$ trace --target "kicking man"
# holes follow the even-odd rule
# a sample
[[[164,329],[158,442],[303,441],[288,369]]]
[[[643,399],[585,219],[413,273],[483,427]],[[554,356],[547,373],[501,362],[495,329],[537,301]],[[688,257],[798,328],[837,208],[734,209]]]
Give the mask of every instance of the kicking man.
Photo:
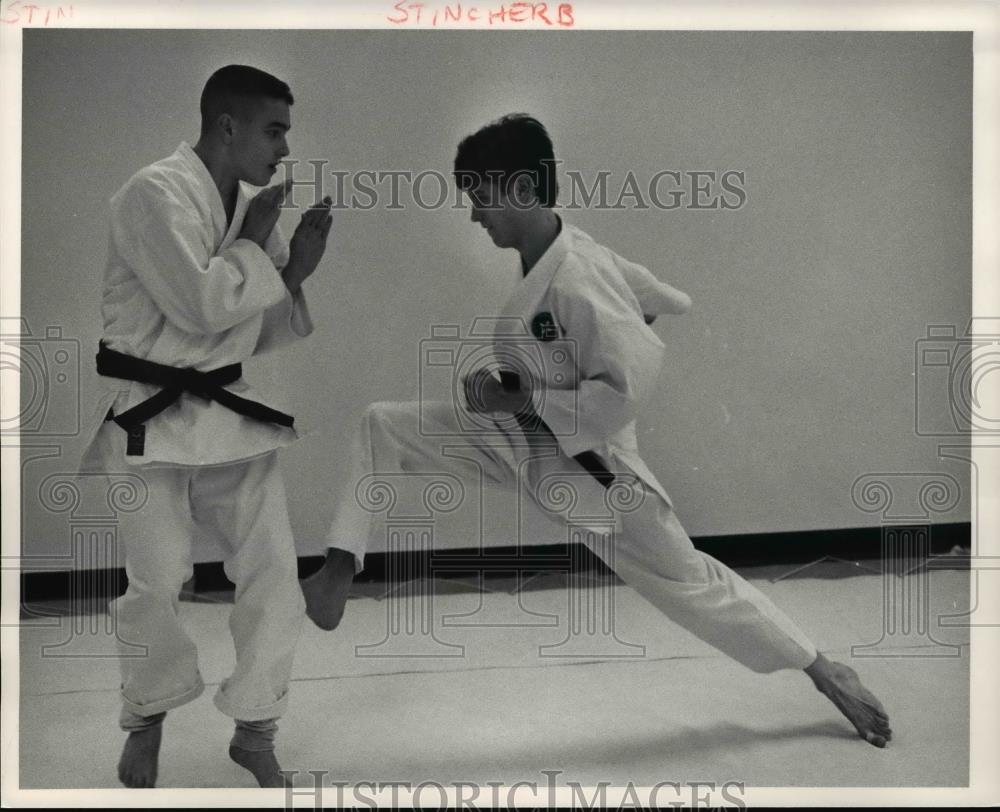
[[[543,484],[561,476],[572,482],[580,504],[602,507],[609,488],[617,489],[616,501],[639,507],[620,511],[622,530],[610,543],[586,542],[627,583],[673,621],[757,673],[801,669],[853,724],[861,738],[880,748],[892,738],[887,714],[850,667],[826,659],[795,624],[756,588],[715,559],[697,550],[678,521],[670,498],[640,456],[635,432],[637,406],[649,395],[662,364],[666,348],[648,325],[659,313],[686,313],[691,303],[687,295],[657,280],[647,269],[627,261],[560,219],[553,209],[557,194],[553,146],[542,123],[526,115],[509,115],[479,130],[459,144],[454,167],[456,182],[472,203],[472,221],[484,228],[495,245],[519,252],[523,276],[504,308],[494,346],[499,370],[478,370],[465,378],[465,409],[487,421],[482,432],[461,427],[452,404],[372,404],[362,423],[354,476],[328,536],[331,545],[355,551],[360,566],[372,516],[359,507],[352,488],[365,473],[422,469],[469,475],[468,462],[441,454],[438,436],[457,435],[478,450],[478,466],[489,480],[523,486],[544,507]],[[343,608],[341,551],[332,551],[325,566],[305,583],[308,615],[321,629],[333,626]],[[505,332],[511,323],[528,325],[534,344]]]

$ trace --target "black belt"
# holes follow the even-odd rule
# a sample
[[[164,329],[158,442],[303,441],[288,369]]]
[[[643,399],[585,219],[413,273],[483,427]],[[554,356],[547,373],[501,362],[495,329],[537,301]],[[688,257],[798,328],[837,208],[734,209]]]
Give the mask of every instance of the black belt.
[[[242,367],[239,363],[229,365],[210,371],[174,367],[142,359],[112,350],[101,340],[96,358],[98,375],[162,386],[161,391],[130,409],[116,416],[110,411],[107,417],[129,432],[129,454],[142,455],[142,425],[174,403],[186,392],[207,400],[213,400],[239,414],[260,421],[293,427],[294,417],[262,404],[239,396],[222,388],[242,378]]]
[[[572,457],[600,484],[605,488],[609,488],[615,481],[614,475],[606,468],[598,455],[592,451],[584,451]],[[551,431],[538,414],[526,415],[516,412],[515,417],[522,430],[528,433],[545,431],[552,435]],[[501,385],[505,391],[517,393],[520,389],[520,381],[517,373],[507,370],[499,370]]]

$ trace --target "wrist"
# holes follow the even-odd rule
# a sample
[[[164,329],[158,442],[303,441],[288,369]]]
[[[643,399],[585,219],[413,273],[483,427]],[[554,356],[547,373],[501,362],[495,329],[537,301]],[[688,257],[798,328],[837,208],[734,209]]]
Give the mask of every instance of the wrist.
[[[241,232],[239,236],[240,239],[245,239],[254,243],[263,250],[266,239],[250,232]]]
[[[287,290],[293,295],[301,291],[302,279],[292,274],[287,274],[282,271],[281,276],[282,280]]]

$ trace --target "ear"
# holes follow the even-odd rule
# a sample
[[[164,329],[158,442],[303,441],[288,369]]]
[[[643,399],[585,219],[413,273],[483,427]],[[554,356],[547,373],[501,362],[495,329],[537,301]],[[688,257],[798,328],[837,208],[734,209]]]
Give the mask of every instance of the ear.
[[[234,135],[234,121],[232,116],[228,113],[222,113],[219,117],[217,121],[223,142],[227,144],[232,142]]]
[[[531,178],[526,172],[516,175],[514,187],[514,192],[516,199],[520,205],[528,206],[537,201],[537,196],[535,188]]]

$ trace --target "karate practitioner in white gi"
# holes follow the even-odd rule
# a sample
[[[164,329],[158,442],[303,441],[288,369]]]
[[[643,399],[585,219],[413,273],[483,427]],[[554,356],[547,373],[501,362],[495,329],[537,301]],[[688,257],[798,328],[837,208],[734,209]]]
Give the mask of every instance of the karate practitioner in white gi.
[[[274,751],[275,721],[286,709],[289,678],[304,609],[282,479],[275,450],[298,439],[290,417],[259,402],[242,377],[241,362],[309,334],[313,327],[300,284],[313,273],[323,254],[331,223],[328,199],[305,212],[289,244],[276,225],[288,183],[260,191],[289,151],[286,138],[293,98],[287,85],[269,74],[247,66],[228,66],[211,75],[201,97],[202,132],[194,148],[183,142],[172,155],[138,171],[112,198],[109,252],[102,297],[103,336],[97,366],[108,391],[97,407],[92,438],[84,456],[82,470],[139,473],[148,489],[147,503],[121,527],[129,589],[111,607],[122,652],[121,727],[129,733],[119,765],[119,779],[128,787],[154,787],[163,720],[167,711],[197,698],[204,688],[194,645],[178,619],[178,593],[192,573],[191,547],[194,533],[209,533],[228,545],[225,571],[237,588],[229,623],[236,651],[236,666],[214,695],[217,708],[237,721],[229,756],[252,773],[262,787],[283,785]],[[147,647],[145,656],[135,656],[137,645]]]
[[[618,256],[558,217],[552,209],[557,193],[552,144],[543,126],[531,117],[512,114],[482,129],[460,143],[455,162],[456,181],[472,202],[472,221],[486,229],[495,246],[518,250],[524,275],[503,310],[494,346],[501,373],[480,369],[465,378],[465,409],[487,419],[480,431],[457,419],[454,404],[378,403],[369,407],[362,423],[353,474],[328,537],[331,545],[354,552],[360,567],[373,516],[359,506],[352,487],[367,473],[412,470],[471,474],[469,462],[441,454],[441,435],[459,436],[479,451],[478,463],[488,480],[523,487],[542,504],[541,484],[561,476],[573,485],[579,504],[605,505],[605,487],[617,487],[619,502],[639,506],[620,512],[620,529],[610,546],[587,543],[628,584],[679,625],[756,672],[803,669],[871,744],[883,748],[891,737],[886,711],[848,666],[827,660],[793,622],[757,589],[715,559],[695,549],[676,516],[670,498],[639,455],[635,429],[636,407],[651,394],[666,350],[648,324],[660,313],[685,313],[692,305],[687,295],[656,279],[649,271]],[[337,554],[304,584],[309,617],[323,629],[335,626],[343,609]]]

